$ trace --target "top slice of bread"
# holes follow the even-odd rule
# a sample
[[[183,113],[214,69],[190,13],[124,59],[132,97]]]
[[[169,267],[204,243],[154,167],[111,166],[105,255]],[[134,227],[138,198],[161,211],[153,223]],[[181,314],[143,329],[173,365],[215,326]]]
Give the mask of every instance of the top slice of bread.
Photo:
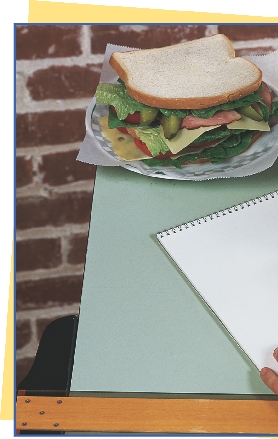
[[[262,80],[262,72],[256,65],[247,60],[240,57],[235,57],[235,52],[230,40],[224,35],[218,34],[212,36],[161,48],[141,50],[133,50],[125,52],[114,52],[111,56],[109,63],[126,85],[128,93],[135,99],[145,104],[153,107],[175,109],[199,109],[217,105],[245,96],[258,89]]]

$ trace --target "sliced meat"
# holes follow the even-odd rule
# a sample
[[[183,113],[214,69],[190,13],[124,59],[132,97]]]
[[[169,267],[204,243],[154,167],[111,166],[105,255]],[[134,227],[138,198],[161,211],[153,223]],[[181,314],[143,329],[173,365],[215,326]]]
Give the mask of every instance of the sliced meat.
[[[207,119],[196,117],[192,115],[189,115],[184,118],[181,123],[181,128],[194,129],[201,127],[213,126],[220,125],[228,124],[234,121],[241,119],[241,115],[232,109],[228,111],[219,111],[215,113],[213,117]]]

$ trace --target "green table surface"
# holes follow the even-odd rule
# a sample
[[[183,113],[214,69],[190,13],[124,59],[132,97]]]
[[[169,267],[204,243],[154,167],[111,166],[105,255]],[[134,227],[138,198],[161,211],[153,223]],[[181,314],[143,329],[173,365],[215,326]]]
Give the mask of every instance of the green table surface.
[[[98,167],[97,172],[93,200],[84,276],[79,325],[71,386],[71,392],[134,392],[200,394],[246,394],[251,395],[272,393],[261,381],[258,370],[241,350],[216,317],[192,288],[185,277],[158,243],[156,233],[278,189],[278,160],[270,169],[250,177],[203,181],[199,182],[166,180],[146,177],[118,167]]]

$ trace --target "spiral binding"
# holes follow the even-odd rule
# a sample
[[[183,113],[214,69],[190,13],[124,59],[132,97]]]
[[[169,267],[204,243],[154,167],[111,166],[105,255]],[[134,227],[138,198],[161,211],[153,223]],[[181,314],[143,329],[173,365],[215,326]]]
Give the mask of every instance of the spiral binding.
[[[157,234],[158,238],[163,238],[172,234],[173,233],[177,233],[182,231],[196,226],[200,224],[205,223],[216,218],[222,217],[238,211],[268,200],[271,198],[275,198],[275,196],[278,196],[278,190],[262,195],[250,200],[217,212],[208,215],[200,218],[196,220],[185,223],[170,229],[164,231]]]

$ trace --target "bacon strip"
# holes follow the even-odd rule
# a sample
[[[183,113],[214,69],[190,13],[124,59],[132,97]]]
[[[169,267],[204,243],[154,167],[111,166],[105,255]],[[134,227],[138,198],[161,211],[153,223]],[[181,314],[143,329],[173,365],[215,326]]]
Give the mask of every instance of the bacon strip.
[[[181,123],[181,128],[194,129],[201,127],[213,126],[218,125],[228,124],[234,121],[238,120],[242,119],[241,118],[240,114],[233,110],[228,110],[230,111],[219,111],[215,113],[213,117],[207,119],[196,117],[192,115],[189,115],[184,118]]]

